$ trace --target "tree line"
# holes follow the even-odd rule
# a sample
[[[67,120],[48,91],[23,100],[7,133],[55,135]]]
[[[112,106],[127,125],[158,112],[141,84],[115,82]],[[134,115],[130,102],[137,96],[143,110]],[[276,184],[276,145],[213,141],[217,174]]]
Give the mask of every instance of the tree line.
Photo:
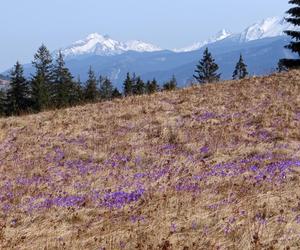
[[[35,72],[29,79],[25,79],[23,66],[17,61],[10,73],[9,79],[10,79],[9,87],[6,91],[0,90],[0,116],[5,116],[18,115],[26,113],[35,113],[45,110],[69,107],[81,104],[94,102],[111,100],[115,98],[120,98],[123,96],[150,94],[160,91],[165,91],[172,90],[177,88],[177,82],[174,75],[169,81],[164,83],[161,87],[155,79],[145,82],[139,76],[127,74],[123,84],[123,93],[113,86],[113,84],[109,78],[101,76],[97,77],[91,66],[89,69],[87,82],[82,83],[79,76],[76,81],[70,71],[66,66],[63,54],[59,52],[57,58],[54,60],[46,46],[42,45],[35,54],[32,62]]]
[[[144,82],[141,77],[134,74],[127,73],[126,77],[123,83],[123,92],[121,93],[118,89],[114,87],[110,79],[102,76],[98,78],[92,68],[89,68],[87,81],[83,84],[80,79],[75,80],[70,71],[66,66],[63,55],[60,51],[54,61],[46,46],[42,45],[35,54],[32,62],[35,72],[30,79],[25,79],[23,66],[17,61],[10,73],[10,83],[7,91],[0,91],[0,115],[5,116],[18,115],[26,113],[39,112],[45,110],[69,107],[86,103],[111,100],[115,98],[118,98],[136,95],[151,94],[161,91],[169,91],[177,88],[177,81],[175,75],[161,86],[156,79],[150,81]],[[203,58],[196,67],[194,78],[198,83],[206,83],[219,81],[221,74],[217,73],[219,67],[215,62],[210,52],[206,49],[203,54]],[[233,79],[240,79],[244,78],[248,75],[247,68],[241,55],[239,60],[233,73]]]
[[[151,94],[161,91],[169,91],[177,88],[177,81],[175,75],[161,86],[155,78],[150,81],[144,82],[141,77],[134,74],[127,73],[126,77],[123,83],[123,92],[121,93],[118,89],[114,87],[110,79],[101,75],[98,79],[91,66],[89,69],[87,82],[82,83],[79,76],[76,81],[70,71],[66,66],[63,55],[60,51],[57,57],[54,61],[46,46],[42,45],[35,54],[32,62],[35,72],[28,81],[24,76],[24,70],[22,65],[17,61],[10,73],[10,83],[7,91],[0,91],[0,116],[21,115],[19,114],[38,112],[45,110],[68,107],[86,103],[111,100],[115,98],[118,98],[136,95]],[[194,79],[199,83],[219,82],[221,74],[217,73],[219,67],[215,62],[210,52],[206,49],[203,54],[203,58],[196,67]],[[248,75],[247,66],[244,62],[241,54],[239,60],[233,73],[233,79],[240,79],[244,78]]]

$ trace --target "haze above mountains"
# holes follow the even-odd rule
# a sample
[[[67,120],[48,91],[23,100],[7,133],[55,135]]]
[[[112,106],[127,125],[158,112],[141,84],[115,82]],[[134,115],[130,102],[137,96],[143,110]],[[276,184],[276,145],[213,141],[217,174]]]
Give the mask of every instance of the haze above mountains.
[[[272,17],[261,21],[248,27],[240,33],[234,34],[224,28],[213,37],[207,40],[197,42],[184,48],[174,49],[164,49],[150,43],[136,40],[124,42],[114,40],[108,36],[103,36],[97,33],[91,34],[84,39],[78,41],[67,47],[62,49],[62,51],[66,58],[66,62],[72,73],[75,77],[80,76],[82,80],[86,79],[88,68],[92,66],[96,73],[110,77],[116,86],[120,88],[127,72],[134,72],[139,75],[145,80],[149,80],[155,77],[161,83],[167,80],[174,74],[177,78],[180,86],[186,85],[191,79],[196,63],[201,59],[204,48],[208,46],[220,67],[220,71],[223,79],[230,79],[235,64],[241,52],[244,56],[245,60],[248,65],[250,74],[259,75],[269,73],[274,70],[279,59],[283,57],[294,57],[291,53],[283,48],[288,43],[289,38],[284,35],[284,30],[294,29],[293,25],[286,22],[283,17]],[[25,73],[28,77],[33,72],[33,68],[29,64],[25,66]],[[52,53],[56,54],[58,50]]]

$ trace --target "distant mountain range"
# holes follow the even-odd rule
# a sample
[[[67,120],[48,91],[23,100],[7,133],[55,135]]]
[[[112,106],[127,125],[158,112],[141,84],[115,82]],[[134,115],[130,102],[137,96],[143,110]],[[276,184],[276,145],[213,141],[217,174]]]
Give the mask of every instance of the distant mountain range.
[[[9,77],[4,75],[0,74],[0,80],[9,80]]]
[[[232,72],[240,54],[242,53],[248,66],[249,73],[253,75],[258,75],[267,74],[275,70],[278,60],[287,57],[292,58],[296,57],[283,47],[291,40],[284,34],[284,30],[294,29],[293,25],[286,22],[283,17],[271,17],[247,27],[242,33],[233,34],[224,28],[213,37],[207,40],[198,42],[184,48],[164,50],[155,45],[141,41],[136,41],[122,42],[114,40],[108,36],[103,36],[96,33],[90,35],[86,38],[76,42],[61,50],[66,58],[66,62],[74,77],[80,76],[82,81],[86,80],[88,69],[91,65],[98,75],[105,75],[111,78],[115,85],[120,89],[127,72],[134,72],[139,75],[145,80],[149,80],[155,77],[161,83],[167,80],[173,75],[175,75],[180,86],[186,85],[192,78],[196,63],[200,60],[204,49],[208,47],[212,53],[220,67],[220,71],[223,79],[227,79],[231,78]],[[26,75],[28,76],[34,72],[30,64],[24,66]]]
[[[93,55],[104,56],[109,56],[122,54],[129,51],[142,52],[152,52],[161,51],[164,50],[155,45],[141,41],[135,40],[126,42],[122,42],[114,40],[107,35],[103,36],[99,34],[93,33],[83,40],[79,40],[61,51],[68,58],[72,58],[80,56],[89,56]],[[293,29],[293,25],[286,22],[283,17],[272,17],[251,25],[242,32],[237,34],[234,34],[227,30],[223,29],[210,39],[198,42],[184,48],[178,49],[167,49],[174,52],[188,52],[200,49],[204,46],[223,40],[227,38],[237,40],[242,43],[270,37],[283,36],[284,34],[284,30]]]

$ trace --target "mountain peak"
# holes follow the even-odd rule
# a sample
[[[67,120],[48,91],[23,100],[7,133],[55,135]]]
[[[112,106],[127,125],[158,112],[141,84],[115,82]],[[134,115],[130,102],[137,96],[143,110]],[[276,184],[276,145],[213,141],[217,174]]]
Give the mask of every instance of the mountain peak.
[[[216,35],[215,35],[209,39],[204,41],[194,43],[193,45],[180,49],[176,49],[173,51],[178,52],[187,52],[197,50],[205,46],[206,45],[219,41],[220,41],[232,35],[232,33],[226,29],[223,28],[223,29],[216,33]]]
[[[106,37],[104,36],[103,36],[97,33],[93,33],[89,34],[86,38],[87,40],[94,39],[101,39]]]
[[[92,33],[87,36],[84,40],[80,40],[74,43],[70,46],[66,48],[61,52],[67,57],[73,57],[83,55],[100,55],[104,56],[121,54],[127,51],[148,52],[158,51],[162,49],[152,44],[137,40],[134,40],[126,42],[121,42],[113,39],[107,35],[103,35],[96,33]]]
[[[287,22],[286,21],[284,17],[280,16],[275,16],[277,17],[270,17],[262,20],[262,21],[255,23],[247,28],[241,33],[240,37],[240,41],[243,42],[251,41],[270,37],[283,36],[285,30],[294,29],[296,28],[291,24]]]
[[[296,29],[300,31],[300,29],[291,24],[287,22],[283,16],[276,16],[274,17],[270,17],[258,22],[253,24],[240,33],[233,34],[229,31],[225,29],[220,30],[216,35],[211,38],[207,40],[195,43],[192,45],[182,49],[175,49],[174,52],[187,52],[197,50],[209,44],[229,38],[237,39],[241,42],[247,42],[265,38],[281,36],[285,35],[284,30],[292,30]]]
[[[228,30],[224,28],[218,32],[215,37],[216,39],[221,40],[225,39],[226,38],[231,35],[233,34]]]

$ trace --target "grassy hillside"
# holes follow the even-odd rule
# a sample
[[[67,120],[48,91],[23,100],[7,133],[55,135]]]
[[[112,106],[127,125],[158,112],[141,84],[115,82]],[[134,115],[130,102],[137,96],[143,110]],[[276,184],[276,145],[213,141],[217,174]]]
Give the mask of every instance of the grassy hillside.
[[[210,249],[300,249],[300,71],[293,72],[266,77],[198,86],[172,92],[136,97],[16,118],[0,119],[0,249]]]

